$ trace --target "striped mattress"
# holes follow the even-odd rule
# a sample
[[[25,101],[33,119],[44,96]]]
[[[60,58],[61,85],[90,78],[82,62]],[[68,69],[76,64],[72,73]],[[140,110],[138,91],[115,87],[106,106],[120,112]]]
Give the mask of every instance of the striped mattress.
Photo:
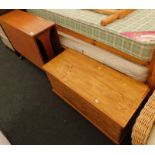
[[[120,33],[123,33],[121,32],[146,31],[154,31],[155,29],[155,10],[136,10],[124,18],[116,21],[104,27],[100,25],[100,21],[105,18],[106,18],[106,15],[99,14],[88,10],[72,9],[38,9],[40,10],[33,9],[29,9],[28,12],[30,12],[36,15],[40,16],[49,20],[53,20],[56,23],[64,27],[79,33],[93,39],[101,42],[108,45],[120,50],[127,54],[132,56],[138,59],[143,61],[148,62],[151,60],[155,46],[155,42],[138,42],[126,37]]]

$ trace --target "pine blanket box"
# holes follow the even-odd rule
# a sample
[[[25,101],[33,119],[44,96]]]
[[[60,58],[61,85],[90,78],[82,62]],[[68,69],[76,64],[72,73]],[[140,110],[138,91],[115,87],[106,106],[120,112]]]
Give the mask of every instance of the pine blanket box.
[[[123,138],[125,137],[129,129],[131,121],[149,91],[149,87],[143,83],[130,78],[129,77],[106,66],[101,63],[94,60],[86,56],[71,49],[67,49],[60,54],[43,66],[43,68],[46,72],[54,92],[75,109],[93,124],[113,141],[118,144],[122,142]]]

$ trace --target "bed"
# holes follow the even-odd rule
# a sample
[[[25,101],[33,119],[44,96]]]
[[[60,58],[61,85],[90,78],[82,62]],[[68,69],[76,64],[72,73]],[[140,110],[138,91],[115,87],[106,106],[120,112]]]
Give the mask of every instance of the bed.
[[[123,32],[146,31],[155,31],[155,26],[154,22],[155,18],[155,10],[136,10],[125,18],[117,21],[108,25],[104,27],[100,25],[101,19],[106,18],[106,16],[91,11],[85,10],[53,10],[49,9],[45,10],[32,10],[30,9],[27,11],[39,16],[40,16],[49,20],[53,20],[57,25],[61,42],[65,46],[75,49],[80,52],[101,62],[131,77],[143,82],[146,82],[153,91],[155,87],[155,56],[154,52],[155,46],[155,42],[139,42],[131,39],[122,35]],[[145,105],[137,119],[132,130],[132,144],[155,144],[155,107],[154,101],[155,91]]]
[[[107,16],[86,10],[75,10],[77,9],[71,10],[64,9],[58,10],[36,10],[32,9],[34,10],[29,10],[29,12],[36,14],[45,18],[51,20],[55,21],[58,24],[62,26],[72,30],[93,39],[104,43],[120,50],[127,54],[128,54],[136,58],[147,62],[151,60],[155,44],[155,43],[142,43],[134,41],[128,38],[121,35],[121,32],[132,31],[138,31],[155,30],[154,19],[155,10],[137,10],[132,13],[125,18],[117,21],[104,27],[100,25],[100,21]]]
[[[102,43],[122,52],[121,54],[113,52],[109,52],[109,50],[101,48],[93,43],[93,47],[89,44],[85,38],[84,42],[79,39],[75,36],[67,35],[64,33],[59,31],[61,41],[64,45],[82,52],[87,55],[115,69],[132,77],[136,79],[145,82],[149,74],[149,70],[147,66],[151,60],[153,56],[154,46],[155,48],[155,42],[147,43],[149,42],[144,43],[138,42],[130,39],[126,37],[121,34],[122,32],[133,31],[139,31],[154,30],[155,26],[153,22],[155,10],[137,10],[132,13],[122,20],[117,21],[104,27],[100,25],[100,20],[106,17],[106,16],[87,10],[69,10],[65,9],[57,10],[49,9],[37,10],[31,9],[27,11],[47,19],[55,21],[58,26],[65,28],[89,38],[100,43]],[[140,18],[141,15],[144,18]],[[137,21],[136,23],[133,21]]]

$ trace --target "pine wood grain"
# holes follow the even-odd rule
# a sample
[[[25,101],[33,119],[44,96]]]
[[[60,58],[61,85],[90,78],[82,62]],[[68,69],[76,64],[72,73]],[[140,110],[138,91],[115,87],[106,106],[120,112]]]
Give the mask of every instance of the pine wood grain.
[[[48,74],[49,79],[55,91],[67,101],[81,113],[97,127],[109,137],[116,143],[120,143],[125,135],[122,133],[125,133],[126,127],[149,91],[148,86],[143,83],[139,82],[128,77],[88,57],[81,54],[70,49],[67,49],[48,63],[43,67]]]
[[[117,10],[107,9],[89,9],[87,10],[93,11],[97,13],[108,15],[114,14],[118,11]]]
[[[105,26],[115,21],[115,20],[123,18],[135,10],[131,9],[117,9],[119,10],[115,9],[116,10],[108,9],[89,9],[89,10],[102,14],[109,15],[111,15],[101,21],[101,25],[104,26]]]

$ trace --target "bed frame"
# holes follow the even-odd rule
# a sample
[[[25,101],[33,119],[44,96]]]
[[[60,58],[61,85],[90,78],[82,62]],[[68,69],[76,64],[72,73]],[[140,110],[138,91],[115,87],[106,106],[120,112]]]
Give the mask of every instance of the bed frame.
[[[123,18],[135,10],[133,9],[119,9],[121,10],[117,9],[116,10],[108,9],[88,9],[91,11],[97,12],[97,13],[109,15],[108,17],[102,20],[101,20],[100,24],[103,26],[105,26],[115,21],[116,20]]]
[[[137,64],[145,66],[149,68],[149,74],[147,79],[145,83],[149,86],[152,91],[155,89],[155,51],[154,49],[154,53],[151,61],[150,62],[146,62],[138,59],[123,52],[117,49],[100,42],[87,37],[71,30],[63,27],[59,25],[55,25],[57,26],[57,30],[64,33],[77,38],[81,40],[86,42],[95,46],[97,46],[106,50],[122,57]]]

